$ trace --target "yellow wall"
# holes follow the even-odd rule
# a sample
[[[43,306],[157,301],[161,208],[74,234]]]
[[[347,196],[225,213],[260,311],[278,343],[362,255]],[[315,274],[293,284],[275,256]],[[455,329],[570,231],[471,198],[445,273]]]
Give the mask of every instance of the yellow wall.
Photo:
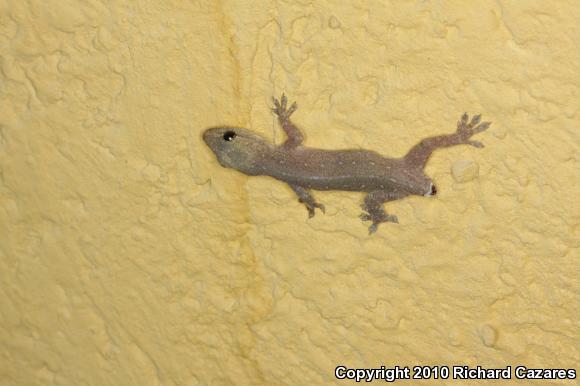
[[[579,303],[579,72],[580,9],[575,1],[375,1],[371,2],[315,1],[156,1],[2,0],[0,8],[0,385],[277,385],[333,384],[335,366],[367,367],[422,364],[549,367],[564,368],[580,364],[578,311]],[[267,177],[249,177],[221,167],[199,136],[206,127],[224,124],[248,127],[280,144],[284,137],[269,109],[271,96],[285,92],[301,106],[293,118],[307,134],[307,145],[328,148],[363,147],[398,157],[424,136],[452,131],[461,112],[482,113],[493,127],[476,138],[487,145],[483,150],[463,146],[436,152],[426,170],[440,188],[438,198],[415,197],[388,204],[385,209],[398,216],[401,224],[383,224],[372,238],[359,218],[361,193],[314,192],[328,211],[311,219],[288,187]]]

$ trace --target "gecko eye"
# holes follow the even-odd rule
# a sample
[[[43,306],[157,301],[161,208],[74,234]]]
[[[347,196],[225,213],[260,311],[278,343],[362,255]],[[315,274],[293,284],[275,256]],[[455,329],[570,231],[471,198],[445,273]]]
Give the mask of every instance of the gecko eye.
[[[228,131],[224,133],[223,138],[226,141],[231,141],[236,137],[236,133],[233,131]]]

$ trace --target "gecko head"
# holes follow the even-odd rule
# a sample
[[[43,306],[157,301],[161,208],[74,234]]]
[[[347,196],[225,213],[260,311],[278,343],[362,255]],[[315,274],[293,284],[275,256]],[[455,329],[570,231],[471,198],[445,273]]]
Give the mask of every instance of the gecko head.
[[[203,134],[203,139],[216,156],[220,164],[225,167],[235,169],[250,175],[257,174],[256,166],[256,162],[258,158],[267,152],[270,145],[264,138],[246,129],[233,127],[217,127],[208,129]]]

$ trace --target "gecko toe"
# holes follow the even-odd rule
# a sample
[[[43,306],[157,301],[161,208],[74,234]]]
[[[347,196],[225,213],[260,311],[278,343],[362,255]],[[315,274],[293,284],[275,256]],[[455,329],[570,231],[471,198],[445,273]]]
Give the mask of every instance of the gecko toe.
[[[363,221],[369,221],[371,220],[371,216],[370,215],[366,213],[361,213],[363,214],[360,214],[359,218]]]
[[[486,130],[490,127],[491,123],[492,122],[483,122],[473,129],[474,133],[476,134],[482,132]]]
[[[482,143],[478,141],[470,140],[472,141],[468,141],[468,144],[477,148],[482,148],[484,147],[483,143]]]
[[[325,208],[323,204],[315,203],[311,203],[313,204],[305,204],[308,211],[309,218],[311,218],[315,216],[316,212],[315,213],[315,208],[316,208],[320,209],[323,214],[325,214]]]
[[[325,214],[325,206],[323,204],[317,203],[316,202],[315,207],[320,209],[323,214]]]
[[[474,116],[473,115],[471,122],[469,123],[469,127],[472,128],[476,126],[480,121],[481,119],[481,115],[479,114]]]

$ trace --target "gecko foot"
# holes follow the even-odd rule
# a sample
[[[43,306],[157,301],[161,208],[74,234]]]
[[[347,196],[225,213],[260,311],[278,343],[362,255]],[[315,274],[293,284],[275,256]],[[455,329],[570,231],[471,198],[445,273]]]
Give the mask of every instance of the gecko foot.
[[[491,122],[484,122],[480,123],[481,115],[477,115],[473,116],[470,122],[467,113],[464,113],[460,119],[457,124],[457,132],[459,143],[468,144],[478,148],[483,148],[484,146],[481,142],[477,141],[469,140],[470,137],[481,132],[485,131],[491,124]]]
[[[372,225],[369,228],[369,235],[374,233],[377,231],[379,224],[385,222],[389,222],[398,223],[398,217],[395,215],[389,215],[383,211],[382,212],[370,214],[368,213],[362,213],[359,217],[364,221],[372,221]]]
[[[315,214],[315,208],[319,208],[325,214],[325,208],[323,204],[318,203],[308,190],[301,186],[297,185],[289,184],[289,185],[298,197],[298,201],[304,204],[308,210],[309,218],[312,218]]]
[[[323,204],[315,202],[314,200],[305,200],[299,199],[299,202],[303,203],[306,207],[308,211],[309,218],[310,218],[314,217],[315,213],[315,208],[316,208],[320,209],[323,214],[325,214],[325,207]]]
[[[277,116],[278,114],[279,119],[283,121],[288,120],[291,115],[296,111],[297,107],[296,101],[287,109],[287,98],[283,93],[280,100],[276,98],[272,98],[274,106],[272,110]]]

